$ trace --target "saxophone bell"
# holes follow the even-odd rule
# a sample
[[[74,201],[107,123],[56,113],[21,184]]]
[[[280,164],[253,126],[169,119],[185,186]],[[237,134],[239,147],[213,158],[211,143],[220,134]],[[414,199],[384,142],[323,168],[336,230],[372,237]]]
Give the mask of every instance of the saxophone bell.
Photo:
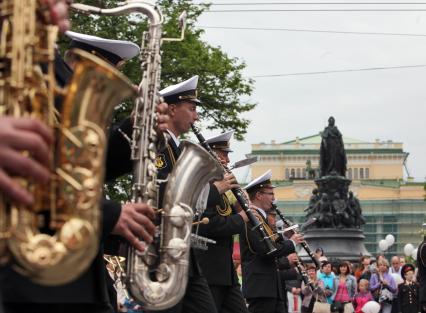
[[[45,9],[38,1],[4,0],[0,8],[0,69],[0,111],[2,115],[17,117],[31,116],[39,119],[49,127],[55,135],[55,141],[51,148],[49,169],[51,173],[51,180],[45,184],[36,183],[28,179],[19,179],[19,183],[32,192],[35,200],[33,206],[23,206],[8,200],[6,195],[1,195],[0,212],[2,219],[0,232],[7,235],[2,237],[1,248],[10,252],[13,258],[12,267],[36,283],[43,285],[58,285],[71,282],[86,270],[97,253],[100,228],[100,202],[104,173],[103,165],[107,135],[106,128],[110,123],[114,107],[124,98],[134,94],[129,80],[107,63],[85,51],[75,51],[77,62],[71,82],[66,88],[66,92],[56,92],[62,88],[56,84],[54,63],[57,28],[36,17],[43,15]],[[55,103],[55,96],[65,94],[58,119]]]

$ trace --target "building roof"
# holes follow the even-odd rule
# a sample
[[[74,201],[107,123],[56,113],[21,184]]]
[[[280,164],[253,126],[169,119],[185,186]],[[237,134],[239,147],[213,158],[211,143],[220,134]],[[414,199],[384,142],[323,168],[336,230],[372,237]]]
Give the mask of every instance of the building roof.
[[[274,155],[278,154],[291,155],[318,154],[322,139],[320,133],[314,135],[301,138],[297,138],[293,140],[281,143],[277,143],[273,141],[269,143],[252,144],[252,154],[263,155]],[[406,154],[403,150],[403,144],[399,142],[395,142],[391,140],[381,141],[378,139],[372,142],[357,139],[343,136],[343,141],[345,145],[345,149],[348,154]]]
[[[300,144],[320,144],[322,139],[321,138],[321,132],[318,134],[300,138],[297,138],[293,140],[282,143],[283,144],[294,144],[298,142]],[[343,142],[346,144],[365,143],[367,142],[357,139],[352,138],[343,136]]]

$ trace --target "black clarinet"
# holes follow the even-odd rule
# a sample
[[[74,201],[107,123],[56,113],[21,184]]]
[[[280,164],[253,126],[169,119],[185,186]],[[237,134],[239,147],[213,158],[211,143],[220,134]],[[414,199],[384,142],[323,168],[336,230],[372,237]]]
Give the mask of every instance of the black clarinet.
[[[253,213],[249,205],[249,202],[246,198],[244,193],[241,188],[235,188],[231,190],[231,191],[246,214],[250,222],[253,226],[250,230],[256,230],[260,233],[262,240],[266,246],[268,252],[266,253],[268,254],[272,253],[277,250],[274,243],[272,238],[268,235],[264,228],[262,224]],[[208,144],[203,136],[195,126],[191,125],[192,130],[202,147],[206,149],[215,159],[222,167],[226,173],[232,173],[225,165],[221,163],[218,157]]]
[[[302,279],[305,284],[305,285],[309,286],[312,291],[313,291],[317,288],[316,287],[312,281],[307,273],[307,272],[301,259],[298,255],[296,265],[297,270],[301,276]],[[294,225],[292,223],[282,215],[282,213],[278,210],[277,206],[273,203],[272,205],[272,209],[274,209],[286,227],[290,227]],[[304,244],[306,245],[309,251],[311,251],[309,247],[306,243],[307,242],[303,242],[304,243],[301,243],[302,247],[306,250],[306,248],[302,245]],[[311,256],[317,267],[317,263],[319,266],[319,263],[316,258]],[[296,233],[295,229],[293,231]],[[307,253],[309,254],[308,250]]]
[[[306,242],[307,241],[304,241],[300,243],[302,247],[310,257],[314,263],[316,267],[317,271],[320,267],[320,263],[313,252],[311,250],[309,246]],[[285,228],[288,228],[294,226],[294,225],[291,221],[284,217],[280,210],[277,207],[273,202],[272,207],[276,212],[278,216],[279,216],[283,223]],[[294,228],[291,230],[295,233],[298,233],[296,229]]]

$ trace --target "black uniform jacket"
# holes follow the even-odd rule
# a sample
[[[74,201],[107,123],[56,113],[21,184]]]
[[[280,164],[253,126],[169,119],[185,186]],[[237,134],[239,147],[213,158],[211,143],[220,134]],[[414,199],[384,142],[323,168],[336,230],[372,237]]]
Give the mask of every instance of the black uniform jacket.
[[[280,280],[279,267],[277,257],[285,256],[296,251],[292,241],[286,240],[276,243],[277,250],[271,254],[267,254],[267,250],[258,231],[250,229],[250,223],[247,223],[240,237],[240,243],[242,266],[243,285],[242,286],[243,295],[246,299],[263,297],[284,299]],[[267,222],[259,212],[264,223],[267,224]]]
[[[417,255],[418,272],[417,277],[417,282],[418,280],[420,286],[419,291],[419,301],[422,307],[422,311],[420,312],[426,312],[426,235],[423,241],[420,245],[419,244]]]
[[[9,267],[5,268],[3,280],[0,287],[3,294],[3,301],[10,303],[109,303],[109,299],[106,288],[105,279],[105,265],[103,260],[102,245],[97,255],[87,271],[74,281],[64,285],[51,287],[41,286],[33,283],[25,277],[18,274]],[[118,148],[113,139],[124,141],[118,137],[122,134],[111,132],[115,134],[110,137],[109,147],[107,155],[107,167],[106,171],[107,177],[112,178],[120,173],[126,172],[128,164],[114,162],[117,158],[117,153],[125,152],[125,149]],[[111,231],[116,223],[121,212],[121,208],[120,204],[105,200],[103,202],[103,215],[101,240],[105,239]],[[58,84],[65,86],[72,74],[71,70],[59,56],[55,61],[56,71],[56,77]],[[110,154],[113,149],[116,153]]]
[[[410,285],[403,283],[398,286],[398,306],[399,304],[398,313],[416,313],[420,312],[419,290],[419,286],[417,283],[413,283]]]
[[[199,226],[198,234],[206,237],[215,240],[217,244],[208,244],[208,250],[196,250],[196,254],[203,274],[207,279],[209,285],[231,286],[238,285],[238,280],[232,259],[233,249],[233,235],[241,233],[244,227],[244,222],[241,216],[234,211],[225,195],[220,195],[214,184],[211,184],[206,211],[202,215],[209,218],[209,224]]]
[[[160,180],[164,180],[171,172],[173,168],[181,153],[181,150],[176,144],[172,138],[170,138],[167,143],[164,149],[158,153],[156,160],[156,165],[158,172],[156,177]],[[189,269],[189,276],[201,275],[201,270],[197,261],[194,253],[194,249],[190,248]],[[164,195],[165,188],[167,183],[161,183],[159,190],[159,206],[161,209]]]

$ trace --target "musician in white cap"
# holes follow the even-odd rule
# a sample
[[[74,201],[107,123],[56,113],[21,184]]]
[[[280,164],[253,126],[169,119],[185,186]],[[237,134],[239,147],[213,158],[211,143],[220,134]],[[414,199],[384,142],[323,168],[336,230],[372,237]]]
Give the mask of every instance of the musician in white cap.
[[[81,33],[70,31],[68,31],[64,34],[71,39],[69,46],[69,50],[65,53],[65,58],[68,64],[72,64],[74,60],[72,53],[73,48],[84,50],[110,63],[116,67],[120,67],[125,61],[133,58],[140,54],[140,49],[138,45],[128,41],[108,39]]]
[[[239,187],[234,175],[231,173],[225,173],[223,181],[216,181],[210,185],[210,191],[207,204],[207,208],[203,215],[209,219],[209,223],[200,225],[198,231],[199,235],[215,240],[216,244],[208,244],[208,250],[196,250],[196,254],[203,273],[206,278],[215,301],[218,312],[248,312],[241,291],[241,287],[234,266],[232,257],[233,251],[233,236],[242,232],[245,224],[248,220],[247,215],[241,209],[230,189]],[[229,164],[230,142],[234,131],[229,131],[222,134],[208,138],[206,142],[216,154],[221,163],[225,166]]]
[[[143,203],[127,203],[123,204],[110,200],[103,199],[103,227],[102,238],[104,242],[104,253],[111,255],[118,255],[120,245],[124,239],[141,252],[145,247],[139,238],[143,238],[146,243],[150,243],[152,239],[154,226],[150,220],[154,215],[153,210]],[[81,49],[96,56],[117,68],[121,67],[125,61],[138,56],[140,52],[139,46],[128,41],[108,39],[85,34],[67,31],[66,35],[71,39],[70,48],[65,54],[65,59],[70,68],[74,67],[74,58],[73,49]],[[132,138],[133,125],[131,118],[127,118],[118,125],[113,125],[110,130],[106,164],[106,181],[111,182],[118,177],[131,172],[133,165],[130,156],[130,146],[123,133]],[[167,125],[167,104],[163,103],[157,106],[157,121],[161,130],[165,130]],[[107,274],[108,291],[113,309],[117,309],[117,295],[111,279]]]
[[[195,76],[183,82],[167,87],[160,91],[160,94],[168,105],[168,114],[169,118],[167,131],[170,137],[165,148],[157,154],[156,165],[158,172],[156,177],[160,180],[165,180],[173,168],[176,161],[180,155],[181,151],[179,147],[180,144],[179,137],[189,131],[193,123],[198,120],[197,105],[202,102],[197,98],[197,92],[198,76]],[[207,282],[206,278],[203,276],[192,247],[190,250],[188,281],[185,294],[183,298],[178,304],[171,308],[163,311],[152,311],[155,312],[180,313],[180,312],[191,313],[205,312],[206,313],[217,313],[214,301]],[[166,183],[161,183],[159,193],[159,207],[162,207],[163,196]]]
[[[255,313],[271,313],[286,312],[286,306],[285,299],[280,280],[277,256],[278,257],[286,256],[295,252],[295,245],[303,241],[303,236],[299,234],[295,234],[288,240],[279,240],[275,241],[277,250],[272,253],[268,253],[259,233],[250,231],[250,224],[248,224],[240,236],[240,244],[242,265],[243,281],[242,292],[248,304],[249,311]],[[271,169],[267,172],[250,182],[245,188],[249,196],[253,208],[256,212],[267,233],[273,238],[279,238],[274,233],[267,221],[267,214],[272,208],[275,199],[274,194],[274,186],[271,181]]]

